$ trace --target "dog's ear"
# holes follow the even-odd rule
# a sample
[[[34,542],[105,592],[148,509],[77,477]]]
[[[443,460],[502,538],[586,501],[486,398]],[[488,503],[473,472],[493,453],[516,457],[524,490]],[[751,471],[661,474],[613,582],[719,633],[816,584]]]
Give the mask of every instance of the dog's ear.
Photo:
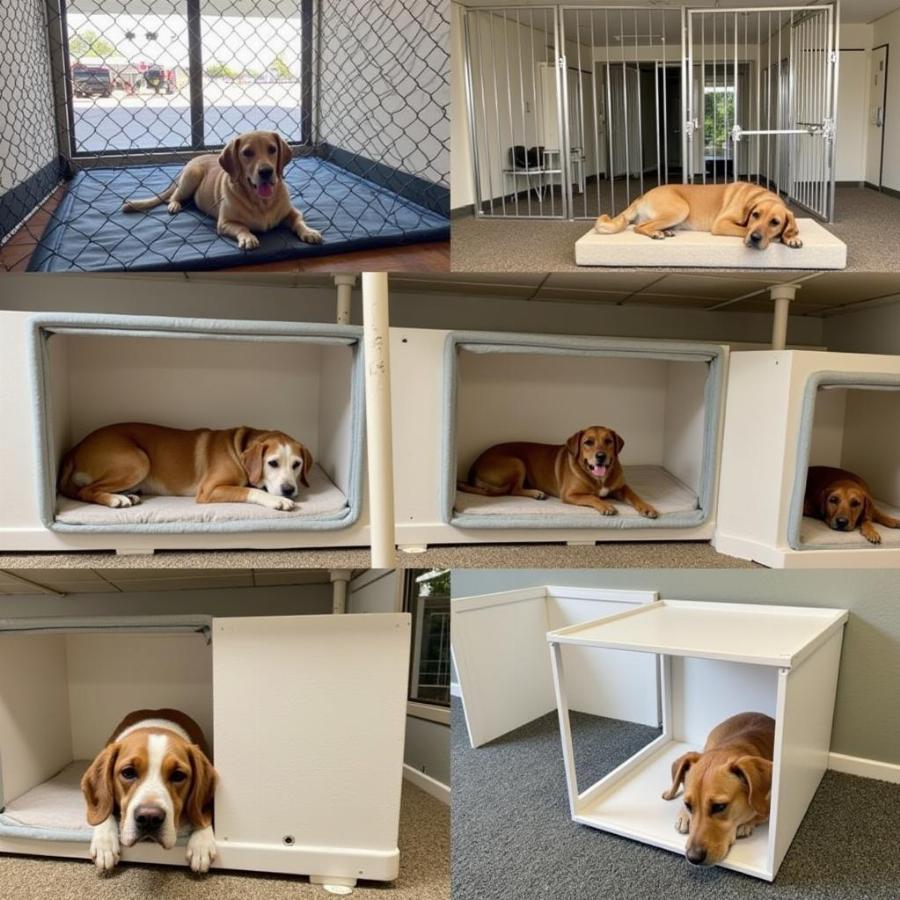
[[[623,448],[625,443],[623,439],[617,432],[613,431],[611,432],[614,442],[617,456]]]
[[[828,512],[827,507],[827,501],[832,492],[827,485],[818,492],[816,505],[822,520],[826,520]]]
[[[282,177],[286,166],[292,158],[292,149],[285,139],[276,132],[272,133],[278,149],[277,163],[278,167],[278,176]]]
[[[674,799],[678,794],[681,786],[691,765],[695,763],[700,757],[700,753],[692,751],[684,754],[673,762],[671,767],[672,781],[672,785],[662,794],[662,798],[666,800]]]
[[[309,483],[307,477],[309,471],[313,465],[313,458],[311,453],[305,445],[300,445],[301,449],[302,463],[301,478],[301,482],[305,487],[309,487]]]
[[[784,226],[780,236],[783,241],[795,238],[799,235],[799,229],[797,225],[796,218],[792,212],[786,210]]]
[[[263,459],[265,451],[265,442],[261,440],[253,441],[241,455],[240,460],[247,476],[248,483],[252,486],[256,486],[262,482]]]
[[[239,176],[239,162],[238,155],[240,143],[240,137],[236,137],[227,143],[225,147],[218,157],[218,163],[234,181]]]
[[[96,757],[83,776],[81,782],[81,789],[87,805],[86,819],[91,826],[98,826],[114,813],[115,805],[114,768],[118,753],[118,744],[110,744]]]
[[[568,451],[572,456],[577,457],[583,434],[583,431],[578,431],[567,439],[566,446]]]
[[[746,785],[748,792],[748,802],[758,816],[767,816],[769,812],[773,762],[760,757],[754,756],[744,756],[733,763],[729,770],[740,779]]]
[[[192,779],[190,791],[184,806],[185,816],[195,828],[205,828],[212,824],[213,801],[218,777],[214,768],[200,748],[192,744],[188,749],[192,770]]]
[[[745,202],[741,214],[741,220],[739,223],[740,227],[745,227],[749,225],[750,217],[757,204],[756,200],[751,194]]]

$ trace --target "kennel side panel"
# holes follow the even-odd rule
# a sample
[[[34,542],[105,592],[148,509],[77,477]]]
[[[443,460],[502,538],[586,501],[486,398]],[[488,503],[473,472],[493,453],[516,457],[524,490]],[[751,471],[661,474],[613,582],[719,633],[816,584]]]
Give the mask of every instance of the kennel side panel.
[[[72,748],[75,759],[90,759],[103,747],[118,723],[128,713],[137,709],[174,708],[185,712],[197,721],[211,744],[213,733],[212,707],[213,697],[211,650],[204,634],[71,634],[66,636],[68,663],[68,693],[71,712]]]
[[[319,349],[320,367],[317,432],[318,436],[318,463],[345,495],[349,495],[358,477],[357,466],[361,465],[361,455],[363,420],[361,378],[361,346],[353,348],[324,346]]]
[[[707,396],[708,380],[714,375],[708,364],[669,362],[667,366],[666,402],[664,417],[664,441],[663,466],[699,495],[705,459],[706,443],[707,417],[710,413],[709,405],[721,403],[720,393],[717,389],[711,396]],[[714,453],[718,442],[718,433],[711,435]]]
[[[848,393],[845,389],[821,390],[817,393],[810,440],[810,465],[833,466],[841,466],[845,436],[845,425]]]
[[[345,871],[307,873],[363,877],[367,853],[383,859],[396,858],[405,724],[411,623],[409,614],[343,615],[215,619],[213,623],[213,663],[216,764],[220,779],[216,800],[216,830],[224,849],[242,845],[284,851],[286,837],[292,838],[291,851],[309,850],[349,855]]]
[[[0,634],[0,807],[51,777],[73,760],[70,720],[65,639],[57,635],[24,635]]]
[[[866,481],[875,496],[892,505],[900,506],[900,465],[897,454],[888,449],[900,446],[900,381],[895,390],[848,390],[841,466],[851,471],[860,474]]]

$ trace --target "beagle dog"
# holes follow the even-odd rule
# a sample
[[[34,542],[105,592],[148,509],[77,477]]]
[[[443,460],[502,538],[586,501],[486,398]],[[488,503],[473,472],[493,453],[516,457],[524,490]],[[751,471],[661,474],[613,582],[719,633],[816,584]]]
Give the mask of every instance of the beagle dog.
[[[202,731],[195,721],[177,709],[133,711],[121,721],[104,747],[84,774],[80,785],[87,805],[87,821],[93,828],[91,855],[99,872],[111,871],[119,861],[121,847],[129,847],[141,841],[153,841],[168,850],[175,846],[179,831],[186,823],[193,827],[186,846],[186,860],[194,872],[207,872],[217,855],[213,824],[213,805],[217,774],[210,761]]]
[[[130,507],[141,503],[140,493],[174,496],[194,496],[197,503],[246,502],[281,511],[295,510],[300,485],[309,486],[307,477],[313,461],[310,451],[298,441],[283,432],[240,427],[223,430],[198,429],[189,431],[142,423],[123,423],[103,427],[88,435],[65,455],[59,471],[58,489],[65,497],[115,508]]]
[[[167,202],[169,214],[178,214],[187,200],[192,200],[197,208],[217,221],[217,234],[234,238],[241,250],[251,250],[259,246],[259,240],[253,232],[266,232],[283,223],[306,243],[317,244],[323,242],[321,233],[307,226],[301,212],[293,206],[283,179],[285,167],[292,157],[291,147],[278,133],[265,131],[254,131],[233,138],[219,154],[203,154],[187,163],[174,183],[162,193],[148,199],[128,199],[123,206],[123,212],[145,211]]]
[[[519,442],[496,445],[484,451],[471,466],[467,481],[458,481],[459,491],[486,496],[522,496],[542,501],[549,495],[560,498],[564,503],[590,507],[605,516],[616,515],[617,509],[607,498],[627,502],[643,516],[653,519],[658,517],[658,511],[641,498],[626,484],[619,457],[625,441],[614,431],[604,426],[590,426],[575,433],[562,445],[554,445]]]
[[[774,240],[794,249],[802,246],[795,217],[778,194],[747,181],[715,184],[672,184],[656,187],[639,197],[624,211],[614,218],[604,214],[595,221],[594,231],[601,234],[621,233],[630,223],[636,223],[634,232],[655,239],[673,237],[675,228],[741,237],[745,246],[764,251]]]
[[[839,531],[852,531],[858,527],[863,537],[873,544],[881,544],[881,536],[871,523],[875,522],[890,528],[900,528],[900,521],[878,509],[875,505],[868,487],[862,478],[844,469],[821,466],[809,466],[804,499],[804,515],[823,520],[831,529]]]
[[[666,800],[674,799],[684,783],[683,808],[676,817],[677,832],[688,835],[685,852],[687,860],[694,865],[714,865],[725,858],[736,838],[749,836],[756,825],[764,823],[769,818],[775,729],[775,720],[761,713],[749,712],[735,715],[716,726],[710,733],[702,752],[687,752],[672,763],[672,784],[661,796]]]

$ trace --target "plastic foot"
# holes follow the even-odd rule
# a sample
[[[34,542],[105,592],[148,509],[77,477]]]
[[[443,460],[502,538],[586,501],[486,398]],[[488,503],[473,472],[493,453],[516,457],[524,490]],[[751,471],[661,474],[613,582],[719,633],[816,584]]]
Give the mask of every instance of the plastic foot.
[[[342,896],[346,896],[352,893],[357,883],[357,879],[337,876],[328,876],[310,875],[310,883],[322,886],[326,892],[336,895]]]
[[[566,541],[566,545],[574,547],[581,546],[596,546],[598,542],[595,540],[574,540],[570,541]]]
[[[397,549],[401,552],[415,554],[425,553],[428,549],[428,544],[398,544]]]
[[[116,556],[131,556],[146,555],[144,556],[154,555],[155,549],[151,549],[135,547],[119,547],[115,549]]]

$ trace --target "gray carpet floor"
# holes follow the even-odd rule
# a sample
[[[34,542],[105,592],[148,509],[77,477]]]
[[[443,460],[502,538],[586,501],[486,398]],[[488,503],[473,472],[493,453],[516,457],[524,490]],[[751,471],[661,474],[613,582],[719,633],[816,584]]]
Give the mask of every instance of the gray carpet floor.
[[[900,895],[900,857],[897,834],[900,786],[828,772],[773,884],[716,867],[704,870],[690,866],[682,856],[576,824],[569,819],[556,713],[550,714],[476,751],[469,748],[460,702],[454,701],[452,726],[452,879],[454,900],[539,900],[599,900],[708,900],[896,900]],[[651,728],[575,714],[573,718],[573,736],[581,790],[650,741],[657,732]]]
[[[579,271],[574,262],[574,243],[592,227],[590,221],[507,220],[464,217],[452,221],[451,268],[456,271],[505,272],[531,271],[536,272]],[[849,246],[847,271],[900,271],[900,200],[872,190],[853,187],[838,187],[836,193],[836,221],[826,227]],[[609,267],[610,271],[626,271]]]

